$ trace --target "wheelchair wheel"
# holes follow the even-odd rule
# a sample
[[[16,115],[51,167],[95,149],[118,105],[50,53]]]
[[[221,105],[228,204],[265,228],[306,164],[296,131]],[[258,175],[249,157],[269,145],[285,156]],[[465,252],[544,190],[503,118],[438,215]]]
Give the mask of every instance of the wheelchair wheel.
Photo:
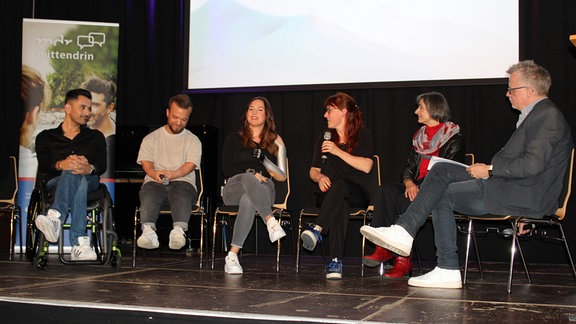
[[[30,203],[28,209],[27,215],[26,236],[26,259],[31,262],[32,262],[36,254],[37,248],[37,241],[39,236],[35,227],[35,220],[37,215],[41,212],[42,204],[40,193],[38,189],[34,189],[31,194]]]
[[[34,269],[39,270],[45,270],[47,267],[47,257],[45,256],[36,256],[35,258],[34,256],[34,261],[33,263]]]
[[[122,266],[122,259],[120,254],[116,251],[115,250],[112,254],[110,261],[111,266],[116,270],[120,270]]]
[[[35,243],[36,243],[33,252],[34,252],[32,260],[32,265],[34,269],[39,270],[45,270],[47,267],[47,260],[46,253],[48,250],[48,243],[45,239],[43,235],[36,233],[38,237]]]

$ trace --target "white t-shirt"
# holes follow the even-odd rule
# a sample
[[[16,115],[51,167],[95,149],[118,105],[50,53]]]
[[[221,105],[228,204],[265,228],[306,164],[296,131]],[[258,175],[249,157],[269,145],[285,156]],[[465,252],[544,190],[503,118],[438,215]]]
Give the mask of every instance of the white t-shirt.
[[[141,144],[137,160],[137,164],[142,164],[142,161],[149,161],[153,163],[156,170],[178,170],[185,162],[191,162],[195,164],[197,169],[200,165],[202,150],[202,142],[192,133],[187,128],[178,134],[172,134],[166,131],[165,125],[145,136]],[[195,171],[172,181],[185,181],[191,184],[195,187]],[[155,180],[146,175],[143,183]]]

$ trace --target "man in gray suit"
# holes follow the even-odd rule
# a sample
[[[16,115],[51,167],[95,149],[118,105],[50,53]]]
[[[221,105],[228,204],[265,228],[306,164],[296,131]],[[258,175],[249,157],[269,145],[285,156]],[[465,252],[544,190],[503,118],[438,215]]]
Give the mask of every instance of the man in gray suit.
[[[448,163],[438,163],[432,168],[422,184],[419,193],[410,206],[393,226],[376,228],[364,225],[359,231],[370,241],[403,256],[410,254],[414,237],[431,212],[433,222],[437,261],[435,269],[421,276],[409,278],[408,284],[416,287],[461,288],[462,284],[457,253],[456,228],[453,211],[470,215],[494,214],[499,215],[519,215],[535,218],[542,218],[555,212],[558,206],[558,198],[562,189],[563,177],[568,166],[570,154],[573,147],[571,131],[561,112],[547,96],[552,81],[547,70],[531,61],[522,61],[510,67],[507,72],[509,76],[507,96],[513,108],[520,111],[517,128],[503,148],[495,154],[490,164],[478,163],[466,168]]]

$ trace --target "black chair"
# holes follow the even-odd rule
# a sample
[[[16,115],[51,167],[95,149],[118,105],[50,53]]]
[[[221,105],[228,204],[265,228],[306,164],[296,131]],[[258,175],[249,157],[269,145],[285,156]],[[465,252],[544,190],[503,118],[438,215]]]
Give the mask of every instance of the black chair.
[[[70,228],[70,223],[63,222],[60,236],[58,242],[58,255],[61,262],[65,264],[109,264],[117,270],[121,268],[121,252],[119,246],[113,218],[113,203],[107,187],[101,183],[97,189],[88,193],[87,202],[87,229],[91,236],[91,240],[98,258],[92,261],[73,261],[66,257],[64,242],[64,231]],[[35,220],[38,215],[45,215],[53,200],[55,189],[47,190],[45,177],[40,173],[36,178],[36,184],[31,194],[27,217],[26,250],[27,257],[35,269],[44,270],[47,266],[47,256],[49,252],[49,243],[41,232],[35,226]]]
[[[290,180],[288,158],[286,160],[286,180],[282,182],[273,179],[276,194],[275,201],[272,207],[273,213],[273,217],[277,217],[280,224],[284,227],[290,224],[290,213],[287,207],[287,203],[290,193]],[[214,270],[216,237],[218,224],[219,222],[223,231],[226,228],[231,228],[230,224],[224,217],[228,218],[237,216],[238,212],[238,206],[228,206],[224,205],[217,208],[214,215],[212,239],[212,257],[211,268]],[[280,264],[281,240],[277,240],[276,265],[276,271],[279,272]]]
[[[8,160],[9,171],[6,177],[0,179],[0,212],[5,213],[6,212],[10,214],[9,257],[10,262],[13,258],[14,254],[15,238],[14,233],[16,224],[20,225],[19,226],[20,253],[21,255],[23,250],[22,240],[23,242],[22,233],[21,212],[20,208],[17,204],[16,198],[18,190],[18,181],[16,159],[14,156],[8,156],[9,162]]]
[[[562,224],[566,214],[567,204],[571,194],[572,178],[574,162],[574,148],[571,153],[569,164],[563,179],[563,189],[559,197],[557,210],[553,215],[549,215],[541,219],[536,219],[525,217],[521,215],[496,215],[470,216],[466,216],[469,221],[466,258],[463,283],[465,283],[467,278],[470,243],[472,241],[476,242],[476,232],[474,228],[473,222],[501,222],[510,223],[512,227],[511,232],[511,240],[509,273],[507,287],[508,293],[511,293],[514,264],[516,250],[518,250],[528,282],[531,283],[531,280],[527,264],[517,235],[518,223],[529,223],[557,227],[559,231],[559,237],[549,237],[557,241],[563,242],[565,250],[574,277],[576,280],[576,270]],[[479,260],[479,267],[482,275],[481,265]]]
[[[298,221],[298,231],[296,251],[296,263],[295,268],[297,273],[299,272],[300,262],[300,235],[305,227],[302,223],[302,218],[309,218],[318,217],[321,209],[317,207],[306,207],[301,210]],[[348,214],[351,220],[362,220],[363,224],[361,225],[366,225],[368,222],[368,216],[370,211],[373,210],[373,206],[369,205],[364,207],[351,207]],[[373,158],[374,163],[369,176],[375,181],[375,185],[379,186],[381,183],[381,179],[380,160],[378,155],[374,155]],[[365,239],[362,235],[361,254],[363,258],[365,251]],[[318,242],[321,246],[324,263],[326,263],[326,259],[322,243]],[[361,264],[361,275],[364,276],[364,264]]]
[[[198,192],[197,199],[191,211],[191,217],[199,216],[200,220],[200,228],[199,251],[199,267],[203,268],[203,257],[204,231],[206,219],[206,216],[202,202],[204,191],[202,172],[201,168],[195,169],[196,188]],[[134,217],[133,243],[132,258],[132,268],[136,267],[137,238],[138,228],[140,221],[140,208],[136,206]],[[191,256],[193,253],[191,242],[190,234],[186,232],[186,239],[188,243],[186,251],[186,256]],[[160,215],[171,215],[171,211],[169,206],[163,206],[160,211]],[[144,263],[146,254],[144,248],[143,251]]]

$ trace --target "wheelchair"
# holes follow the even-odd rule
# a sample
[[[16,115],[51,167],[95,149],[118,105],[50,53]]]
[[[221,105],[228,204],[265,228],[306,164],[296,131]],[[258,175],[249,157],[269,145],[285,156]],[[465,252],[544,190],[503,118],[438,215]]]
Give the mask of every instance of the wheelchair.
[[[113,206],[111,196],[105,185],[100,183],[98,189],[88,193],[87,202],[87,231],[97,256],[97,260],[83,261],[72,261],[68,254],[64,252],[64,236],[65,230],[70,230],[71,224],[66,222],[68,217],[63,220],[58,243],[58,256],[60,261],[65,264],[85,264],[98,265],[109,264],[118,271],[121,267],[121,253],[113,219]],[[39,175],[36,179],[36,184],[31,194],[27,215],[26,242],[26,259],[31,262],[34,269],[43,270],[47,269],[47,255],[50,243],[45,238],[42,232],[36,228],[35,223],[37,215],[46,215],[52,201],[55,189],[47,190],[45,177]]]

